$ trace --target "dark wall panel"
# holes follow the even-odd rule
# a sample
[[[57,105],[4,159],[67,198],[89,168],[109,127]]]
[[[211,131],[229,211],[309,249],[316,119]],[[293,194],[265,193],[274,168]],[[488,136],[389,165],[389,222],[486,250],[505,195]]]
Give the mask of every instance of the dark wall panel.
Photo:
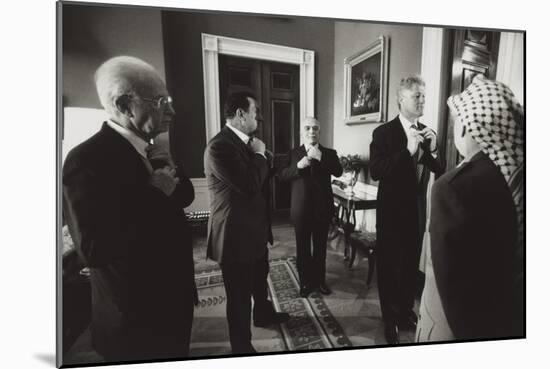
[[[333,122],[334,40],[335,29],[333,20],[305,18],[284,18],[260,16],[182,12],[176,11],[163,11],[162,16],[164,42],[166,77],[169,89],[174,98],[177,116],[173,131],[172,142],[178,163],[184,166],[191,177],[204,177],[203,168],[203,154],[206,144],[202,58],[201,34],[205,33],[307,49],[315,51],[316,64],[315,77],[315,107],[316,115],[323,125],[321,142],[332,146]]]

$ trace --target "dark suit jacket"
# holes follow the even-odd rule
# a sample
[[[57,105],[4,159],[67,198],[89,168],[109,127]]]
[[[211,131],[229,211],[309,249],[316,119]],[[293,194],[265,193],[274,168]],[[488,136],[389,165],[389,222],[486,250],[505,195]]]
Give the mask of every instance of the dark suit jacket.
[[[331,185],[331,175],[339,177],[342,173],[342,168],[335,150],[323,147],[319,143],[319,148],[322,153],[321,161],[312,160],[310,167],[298,169],[297,164],[303,157],[307,155],[304,144],[290,151],[288,155],[287,166],[280,171],[280,179],[291,182],[291,221],[297,222],[309,219],[315,219],[321,221],[329,221],[334,213],[334,203]]]
[[[207,256],[219,263],[228,262],[253,262],[264,256],[267,250],[267,243],[272,241],[268,204],[265,197],[269,173],[267,161],[262,155],[252,153],[240,138],[225,125],[220,132],[208,143],[204,156],[205,173],[210,196],[210,216],[208,226]]]
[[[432,205],[430,229],[432,257],[435,280],[449,325],[456,339],[472,339],[521,335],[523,315],[513,309],[519,305],[513,299],[513,262],[515,249],[517,242],[517,231],[515,207],[509,188],[501,172],[483,152],[479,152],[468,162],[442,176],[434,185],[432,191]]]
[[[196,293],[191,239],[183,209],[194,200],[194,189],[189,179],[180,173],[180,183],[170,198],[148,183],[150,176],[140,156],[128,141],[105,123],[99,132],[72,150],[67,157],[63,169],[63,212],[76,247],[87,266],[91,267],[92,305],[92,332],[94,348],[101,354],[107,353],[124,355],[135,332],[168,331],[190,329],[190,325],[182,327],[183,311],[191,309]]]
[[[370,147],[370,159],[369,168],[373,179],[379,181],[376,218],[377,236],[379,243],[397,245],[403,240],[419,239],[424,230],[422,225],[425,224],[425,215],[423,214],[424,219],[419,219],[418,199],[419,195],[424,202],[429,175],[428,171],[424,170],[421,181],[417,180],[415,163],[407,148],[407,138],[398,116],[393,120],[376,128],[373,133],[373,140]],[[437,175],[443,172],[441,165],[430,153],[424,152],[419,159],[419,163],[424,164],[426,168]],[[421,129],[426,126],[419,123]]]

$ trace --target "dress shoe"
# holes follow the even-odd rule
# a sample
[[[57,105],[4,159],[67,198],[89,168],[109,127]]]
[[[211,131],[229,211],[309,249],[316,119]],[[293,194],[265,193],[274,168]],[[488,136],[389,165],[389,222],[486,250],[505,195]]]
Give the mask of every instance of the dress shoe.
[[[399,333],[398,326],[394,324],[386,324],[385,327],[385,332],[384,330],[386,340],[388,344],[390,344],[394,345],[399,343]]]
[[[312,289],[304,285],[301,285],[300,290],[300,296],[304,298],[307,298],[312,291]]]
[[[325,295],[329,295],[333,292],[332,291],[325,283],[322,283],[318,288],[321,293]]]
[[[416,328],[418,319],[416,315],[413,311],[410,311],[406,316],[401,318],[399,321],[399,328],[403,329],[404,330],[415,330]]]
[[[254,322],[254,326],[259,327],[264,327],[262,328],[269,327],[269,326],[283,323],[289,320],[291,316],[287,313],[281,312],[274,312],[273,314],[266,318],[259,319],[255,319]]]

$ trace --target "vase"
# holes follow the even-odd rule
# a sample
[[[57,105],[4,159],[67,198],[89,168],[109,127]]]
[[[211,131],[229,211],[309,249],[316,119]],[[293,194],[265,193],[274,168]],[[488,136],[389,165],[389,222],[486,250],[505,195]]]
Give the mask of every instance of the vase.
[[[358,173],[354,171],[348,173],[349,179],[348,186],[346,187],[346,191],[350,196],[354,196],[354,187],[357,182]]]

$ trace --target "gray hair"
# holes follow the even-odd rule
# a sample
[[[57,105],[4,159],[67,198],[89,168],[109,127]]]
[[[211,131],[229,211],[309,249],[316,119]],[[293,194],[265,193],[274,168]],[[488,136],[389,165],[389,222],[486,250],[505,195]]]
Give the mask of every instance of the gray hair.
[[[129,56],[119,56],[110,59],[103,63],[96,71],[94,77],[97,91],[101,104],[108,113],[112,116],[117,114],[117,110],[116,101],[120,96],[136,94],[140,96],[146,96],[152,87],[153,81],[162,79],[156,70],[149,64],[140,59]]]
[[[419,75],[409,75],[409,76],[402,78],[399,85],[397,92],[397,101],[398,107],[400,110],[400,105],[399,100],[401,96],[403,90],[411,90],[413,86],[417,85],[425,87],[425,83],[421,76]]]
[[[315,124],[320,126],[320,122],[314,117],[310,116],[308,116],[303,120],[302,125],[305,125],[306,123]]]

